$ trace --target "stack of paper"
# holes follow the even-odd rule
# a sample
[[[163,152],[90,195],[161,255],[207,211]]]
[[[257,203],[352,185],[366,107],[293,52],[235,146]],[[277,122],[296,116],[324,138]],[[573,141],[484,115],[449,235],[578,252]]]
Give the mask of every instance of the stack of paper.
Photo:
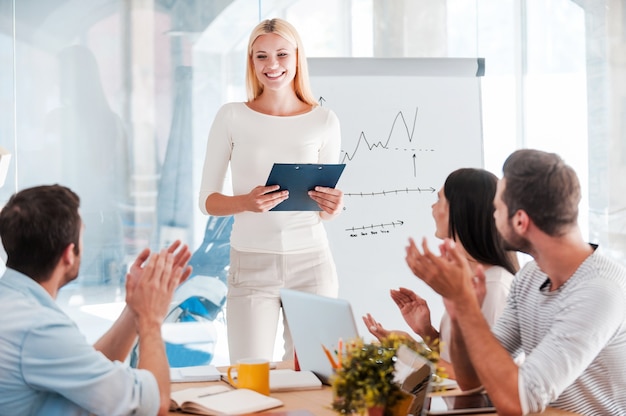
[[[220,373],[214,365],[202,365],[200,366],[181,367],[177,368],[174,367],[170,368],[170,378],[171,382],[187,382],[210,381],[216,381],[220,380]]]
[[[304,370],[300,371],[296,371],[289,369],[277,369],[270,371],[270,390],[274,392],[282,391],[316,389],[322,388],[322,384],[320,380],[313,372]]]
[[[458,389],[459,387],[456,381],[452,379],[444,378],[438,380],[433,382],[433,388],[435,391],[440,390],[447,390]]]
[[[273,392],[300,390],[305,390],[322,388],[322,384],[319,378],[311,371],[301,370],[303,371],[295,371],[291,369],[275,369],[270,371],[270,391]],[[226,373],[222,373],[222,380],[230,384],[229,380]],[[231,376],[236,382],[237,378],[237,371],[231,371]]]

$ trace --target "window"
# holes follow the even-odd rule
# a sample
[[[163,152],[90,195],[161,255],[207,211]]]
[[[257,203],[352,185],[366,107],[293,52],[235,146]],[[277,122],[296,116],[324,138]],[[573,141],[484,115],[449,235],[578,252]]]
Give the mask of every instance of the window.
[[[250,29],[263,17],[285,17],[299,29],[310,57],[370,56],[416,57],[420,56],[485,57],[487,75],[482,79],[485,167],[498,175],[505,157],[517,147],[536,147],[560,153],[579,172],[585,192],[588,188],[587,132],[598,128],[596,117],[588,128],[588,114],[612,110],[611,103],[588,103],[587,94],[589,44],[604,45],[609,35],[586,32],[590,21],[606,24],[597,8],[585,10],[572,0],[527,1],[523,0],[492,0],[469,2],[462,0],[438,0],[427,2],[373,0],[261,2],[246,0],[204,2],[167,0],[140,2],[113,0],[95,3],[41,0],[29,2],[1,2],[0,54],[3,69],[0,73],[0,99],[5,110],[0,115],[0,145],[13,153],[7,181],[0,191],[0,201],[6,201],[16,190],[43,183],[63,182],[79,192],[83,202],[83,215],[87,226],[85,259],[78,281],[64,289],[59,300],[78,321],[95,330],[89,335],[93,340],[119,312],[125,268],[142,247],[160,248],[173,238],[184,238],[192,248],[202,245],[207,219],[197,210],[197,193],[206,137],[213,116],[223,102],[244,99],[245,50]],[[588,205],[586,195],[581,206],[581,225],[587,234]],[[596,169],[608,169],[608,155],[593,158]],[[606,68],[606,57],[601,57],[596,68]],[[605,91],[609,89],[612,81],[606,77]],[[601,195],[614,195],[610,188]]]

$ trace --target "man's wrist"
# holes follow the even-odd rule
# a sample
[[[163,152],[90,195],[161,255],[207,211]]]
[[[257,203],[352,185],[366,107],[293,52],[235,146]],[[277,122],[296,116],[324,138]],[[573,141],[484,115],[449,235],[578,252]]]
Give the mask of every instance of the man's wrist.
[[[136,326],[137,332],[140,337],[147,336],[150,334],[155,333],[161,334],[161,329],[162,323],[159,319],[144,317],[137,317],[136,322]]]
[[[458,321],[460,316],[465,316],[472,313],[476,311],[482,315],[480,306],[478,300],[473,292],[459,296],[456,300],[449,300],[446,306],[449,315],[452,321]]]

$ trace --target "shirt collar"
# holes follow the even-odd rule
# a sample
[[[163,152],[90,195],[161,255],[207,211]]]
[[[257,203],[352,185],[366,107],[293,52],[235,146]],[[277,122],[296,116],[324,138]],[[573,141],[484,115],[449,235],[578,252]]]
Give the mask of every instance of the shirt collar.
[[[600,245],[592,243],[588,243],[594,251],[588,256],[574,273],[557,291],[560,290],[567,285],[567,284],[571,279],[572,277],[576,275],[581,266],[588,262],[589,259],[593,257]],[[549,278],[549,276],[542,284],[539,289],[542,292],[550,292],[551,282]]]
[[[57,308],[56,302],[48,292],[36,281],[24,274],[13,269],[7,267],[5,272],[0,281],[0,285],[4,285],[22,293],[36,298],[41,304],[52,307]]]

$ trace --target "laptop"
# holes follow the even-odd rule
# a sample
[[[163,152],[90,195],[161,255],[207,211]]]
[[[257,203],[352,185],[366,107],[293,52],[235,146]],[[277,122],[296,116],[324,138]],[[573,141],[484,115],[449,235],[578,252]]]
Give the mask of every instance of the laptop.
[[[325,345],[331,352],[337,350],[338,339],[349,340],[359,337],[350,302],[344,299],[334,298],[283,288],[280,292],[283,310],[291,333],[300,368],[312,371],[325,384],[330,384],[330,378],[333,372],[332,367],[321,345]],[[412,350],[400,346],[395,372],[400,372],[402,390],[415,396],[409,414],[420,415],[450,415],[495,412],[495,409],[484,394],[473,394],[467,392],[445,397],[428,397],[433,388],[432,377],[434,369],[429,362]]]
[[[339,339],[346,341],[359,337],[358,332],[350,304],[347,300],[334,298],[283,288],[280,292],[283,310],[286,319],[290,330],[299,365],[302,370],[310,370],[325,384],[329,385],[333,369],[322,347],[322,344],[331,351],[336,351]]]

